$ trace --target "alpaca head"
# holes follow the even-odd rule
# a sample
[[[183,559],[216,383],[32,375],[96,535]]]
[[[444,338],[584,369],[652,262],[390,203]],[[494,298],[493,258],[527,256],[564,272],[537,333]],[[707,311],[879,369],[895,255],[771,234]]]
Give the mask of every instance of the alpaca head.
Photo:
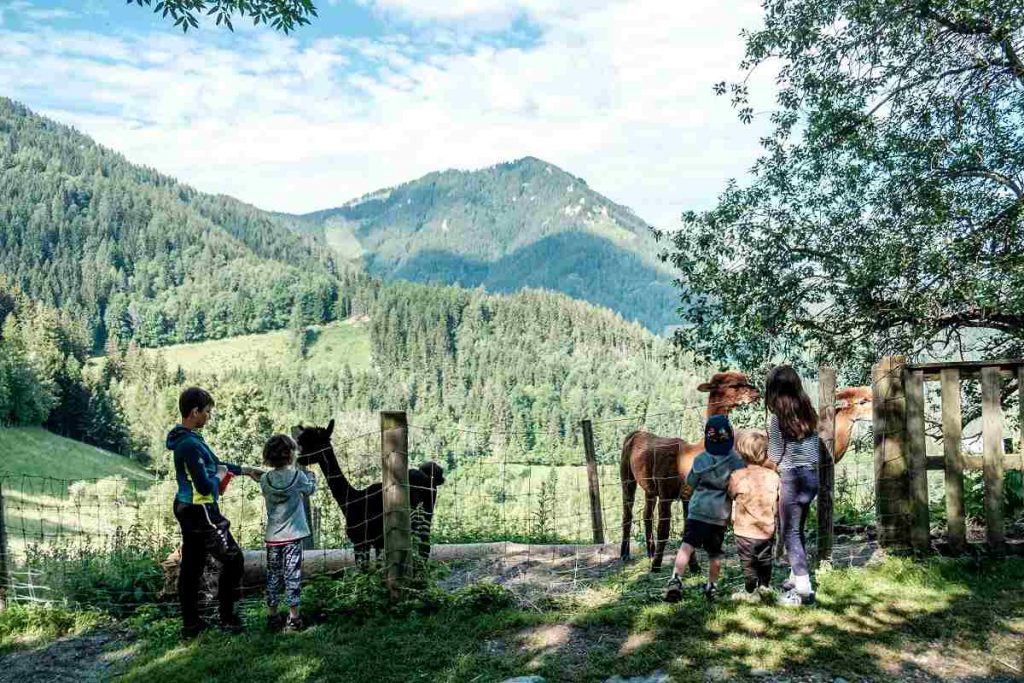
[[[302,455],[313,455],[318,454],[331,446],[331,438],[335,424],[333,418],[328,424],[326,428],[322,428],[313,426],[305,427],[301,424],[292,428],[292,437],[299,446]]]
[[[427,462],[419,465],[418,469],[428,476],[431,484],[434,487],[444,484],[445,480],[443,473],[443,469],[438,463],[432,462]]]
[[[835,405],[837,415],[844,414],[851,422],[870,421],[873,415],[873,398],[871,386],[844,387],[837,391]]]
[[[707,382],[701,384],[697,387],[699,391],[709,393],[707,415],[727,414],[737,406],[755,402],[760,399],[760,391],[752,385],[745,374],[734,371],[718,372]]]

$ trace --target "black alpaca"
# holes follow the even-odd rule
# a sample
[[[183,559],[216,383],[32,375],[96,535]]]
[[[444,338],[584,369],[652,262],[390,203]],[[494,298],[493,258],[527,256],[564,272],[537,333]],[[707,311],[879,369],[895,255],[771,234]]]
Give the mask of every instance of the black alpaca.
[[[302,452],[297,460],[300,465],[319,465],[331,494],[340,507],[346,520],[346,533],[354,546],[356,559],[359,564],[368,563],[371,547],[379,557],[383,555],[384,546],[383,500],[381,483],[375,483],[362,490],[352,486],[341,470],[331,443],[334,424],[332,419],[326,428],[297,426],[291,431]],[[417,536],[420,555],[427,560],[430,552],[430,534],[438,486],[444,483],[443,468],[431,461],[409,470],[409,490],[413,532]]]

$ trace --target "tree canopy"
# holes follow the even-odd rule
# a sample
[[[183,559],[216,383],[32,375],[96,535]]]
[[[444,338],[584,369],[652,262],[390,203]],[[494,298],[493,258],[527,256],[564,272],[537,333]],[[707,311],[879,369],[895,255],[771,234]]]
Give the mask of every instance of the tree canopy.
[[[1024,15],[1024,4],[995,0],[767,0],[762,29],[746,34],[746,71],[778,65],[777,107],[770,113],[772,126],[746,187],[731,181],[711,211],[685,213],[683,226],[664,255],[682,271],[684,325],[676,339],[706,357],[751,368],[782,358],[833,362],[857,374],[883,353],[905,353],[915,357],[1016,357],[1024,353]],[[717,92],[730,96],[743,121],[755,117],[746,83],[718,84]]]
[[[159,0],[154,4],[153,0],[128,0],[128,4],[153,7],[153,11],[173,20],[175,26],[180,26],[184,32],[199,27],[199,16],[204,14],[215,17],[216,26],[223,25],[233,31],[232,18],[236,15],[241,18],[251,18],[255,26],[261,23],[270,25],[273,29],[288,33],[301,26],[309,24],[311,17],[317,16],[317,10],[312,0]]]

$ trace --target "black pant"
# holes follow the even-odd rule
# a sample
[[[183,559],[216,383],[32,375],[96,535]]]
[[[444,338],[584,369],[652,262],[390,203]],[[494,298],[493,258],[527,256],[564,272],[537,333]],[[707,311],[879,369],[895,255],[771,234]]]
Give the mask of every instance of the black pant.
[[[230,522],[222,516],[216,504],[195,505],[182,503],[176,500],[172,509],[182,531],[182,553],[177,586],[183,622],[186,627],[198,624],[200,620],[198,606],[200,581],[206,564],[207,556],[211,555],[222,564],[218,580],[218,599],[221,618],[234,615],[234,606],[239,597],[244,565],[243,553],[229,531]]]
[[[746,592],[753,592],[758,586],[770,586],[772,574],[773,539],[754,539],[735,535],[735,541],[737,552],[741,562]]]

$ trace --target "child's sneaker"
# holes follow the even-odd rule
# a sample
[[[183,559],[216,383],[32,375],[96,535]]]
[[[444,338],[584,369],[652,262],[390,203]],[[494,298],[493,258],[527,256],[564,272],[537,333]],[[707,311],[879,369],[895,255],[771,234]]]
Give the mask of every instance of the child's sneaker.
[[[782,595],[779,601],[779,605],[790,606],[807,606],[815,604],[815,598],[814,593],[803,595],[799,594],[795,590],[791,590]]]
[[[745,590],[740,590],[731,594],[730,599],[732,602],[739,603],[755,604],[760,601],[759,596],[756,592],[748,592]]]
[[[681,579],[677,576],[673,576],[670,580],[663,594],[663,601],[670,603],[676,603],[680,601],[682,597],[682,584]]]
[[[224,632],[234,634],[238,634],[244,631],[244,627],[243,623],[235,613],[221,615],[219,628]]]
[[[285,615],[278,613],[274,613],[272,614],[268,614],[267,623],[268,630],[275,632],[279,631],[285,626]]]
[[[709,602],[713,602],[717,598],[718,590],[715,584],[707,583],[704,588],[703,591],[704,598]]]
[[[303,623],[300,617],[293,617],[289,616],[284,627],[284,632],[291,633],[303,630]]]
[[[763,604],[770,605],[778,604],[779,597],[775,590],[774,590],[768,586],[759,586],[756,591],[757,596]]]

